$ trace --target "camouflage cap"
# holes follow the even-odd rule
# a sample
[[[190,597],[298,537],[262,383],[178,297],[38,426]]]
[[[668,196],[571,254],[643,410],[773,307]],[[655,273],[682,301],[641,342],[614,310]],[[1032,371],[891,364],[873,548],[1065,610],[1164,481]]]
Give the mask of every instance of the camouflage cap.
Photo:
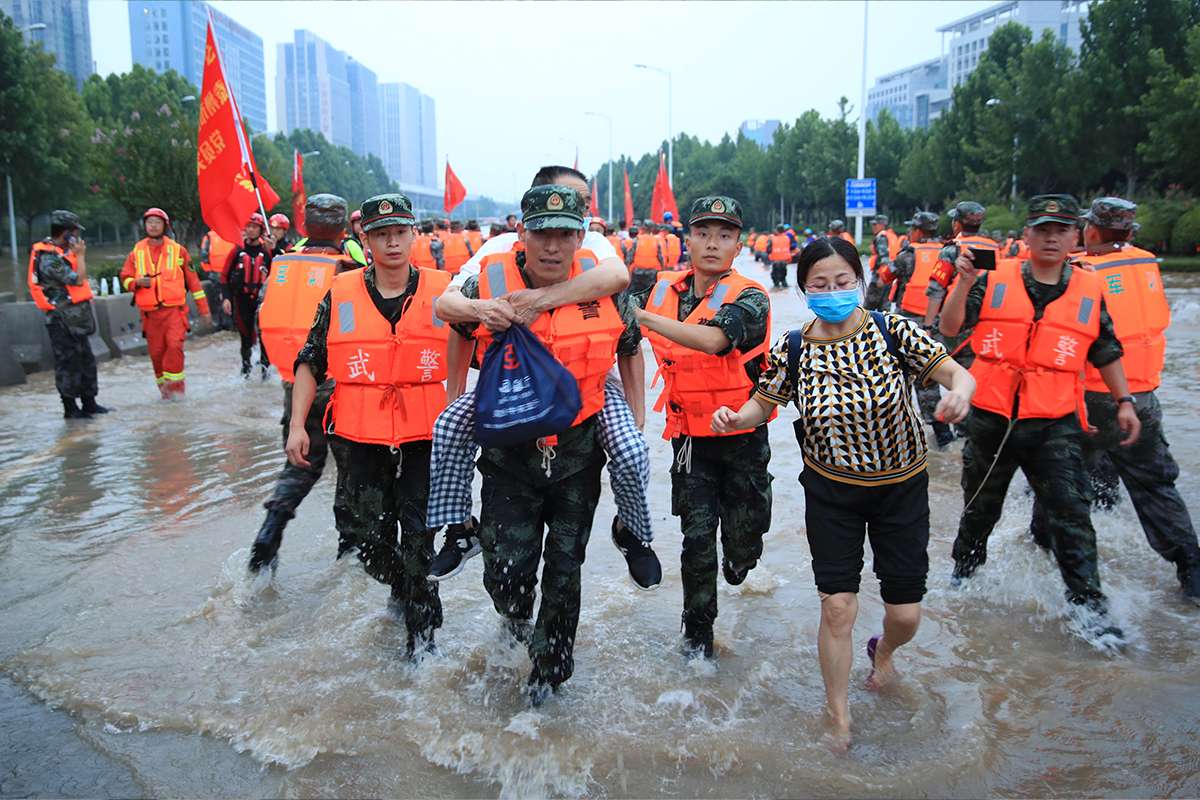
[[[330,193],[318,193],[308,197],[305,204],[304,211],[305,222],[310,225],[345,226],[347,217],[347,203],[344,198]]]
[[[957,221],[964,225],[977,226],[981,225],[985,216],[985,209],[980,203],[973,201],[963,201],[956,204],[956,206],[947,213],[951,220]]]
[[[360,209],[361,213],[361,221],[364,232],[388,226],[413,226],[416,220],[412,210],[411,201],[405,195],[397,193],[389,193],[375,196],[364,201]]]
[[[1137,207],[1133,202],[1117,197],[1099,197],[1092,202],[1090,209],[1082,216],[1087,222],[1101,228],[1124,231],[1133,229],[1135,225],[1134,220]]]
[[[51,212],[50,217],[50,224],[53,226],[68,227],[75,228],[81,231],[87,230],[82,225],[79,216],[73,212],[68,210],[59,209]]]
[[[889,224],[889,220],[888,216],[881,214],[877,214],[871,219],[872,224],[881,224],[885,226]]]
[[[731,197],[720,195],[712,195],[699,198],[693,202],[690,210],[688,222],[688,226],[707,221],[716,221],[728,223],[740,229],[743,225],[742,218],[742,210],[738,201]]]
[[[905,223],[909,226],[926,232],[933,233],[937,231],[939,216],[935,213],[926,211],[922,211],[914,214],[912,219]]]
[[[846,224],[843,220],[839,219],[835,219],[830,222],[828,226],[829,230],[836,232],[839,232],[845,229]]]
[[[582,195],[576,190],[565,185],[552,184],[531,187],[521,199],[522,223],[527,230],[557,229],[584,230],[584,217],[585,209]]]
[[[1032,227],[1048,223],[1056,223],[1070,225],[1077,225],[1080,215],[1078,200],[1073,196],[1068,194],[1047,194],[1036,196],[1030,199],[1026,220],[1026,227]]]

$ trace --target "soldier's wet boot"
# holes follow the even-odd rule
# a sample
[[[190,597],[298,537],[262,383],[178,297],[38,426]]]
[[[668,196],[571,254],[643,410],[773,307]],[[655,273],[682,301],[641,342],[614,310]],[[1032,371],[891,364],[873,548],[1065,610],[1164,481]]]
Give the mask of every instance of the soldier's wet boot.
[[[74,398],[61,397],[64,413],[63,415],[65,419],[83,419],[89,417],[78,406]]]
[[[684,656],[690,659],[699,658],[712,659],[714,655],[714,640],[712,624],[688,624],[685,611],[682,625],[684,635],[682,648]]]
[[[82,398],[82,412],[86,415],[90,416],[98,414],[105,414],[109,413],[110,409],[96,403],[95,397],[86,396]]]
[[[258,572],[265,564],[273,567],[277,565],[277,554],[282,541],[284,528],[292,517],[292,513],[274,508],[270,508],[252,546],[249,568],[252,572]]]
[[[242,377],[248,379],[250,375],[252,370],[252,366],[248,358],[242,360],[241,373]]]
[[[1190,564],[1181,558],[1177,563],[1177,573],[1184,598],[1196,606],[1200,608],[1200,564]]]

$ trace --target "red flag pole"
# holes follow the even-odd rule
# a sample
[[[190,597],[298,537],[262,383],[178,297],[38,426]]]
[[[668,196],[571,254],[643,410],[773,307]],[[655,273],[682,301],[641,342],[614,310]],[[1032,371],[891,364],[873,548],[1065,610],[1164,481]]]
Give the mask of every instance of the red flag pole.
[[[241,114],[231,85],[228,92],[233,111],[240,150],[243,164],[247,169],[251,180],[262,217],[266,220],[267,216],[257,179],[256,170],[249,154],[250,146],[246,139]],[[222,75],[226,75],[218,41],[215,32],[211,7],[208,7],[208,23],[213,32],[213,44]]]

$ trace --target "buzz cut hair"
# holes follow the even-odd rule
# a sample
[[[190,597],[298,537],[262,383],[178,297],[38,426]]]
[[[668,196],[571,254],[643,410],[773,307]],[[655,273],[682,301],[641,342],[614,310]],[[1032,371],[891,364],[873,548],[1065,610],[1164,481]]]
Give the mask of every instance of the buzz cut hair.
[[[587,184],[587,177],[577,169],[559,165],[548,165],[542,167],[536,172],[531,184],[531,188],[539,186],[557,184],[564,177],[572,177]]]

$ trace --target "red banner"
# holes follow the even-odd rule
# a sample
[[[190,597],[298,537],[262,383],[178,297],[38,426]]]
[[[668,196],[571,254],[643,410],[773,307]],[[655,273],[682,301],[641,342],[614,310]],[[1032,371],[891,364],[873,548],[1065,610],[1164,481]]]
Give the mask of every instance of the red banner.
[[[444,177],[444,209],[446,213],[450,213],[467,197],[467,191],[465,187],[459,180],[449,164],[447,159]]]
[[[269,209],[278,203],[279,197],[262,176],[257,174],[252,151],[246,137],[235,99],[226,82],[210,19],[207,30],[202,88],[199,104],[199,127],[197,143],[197,170],[202,217],[205,223],[221,237],[232,242],[241,242],[243,229],[251,213],[260,209],[260,193],[262,209]]]
[[[626,228],[630,227],[635,225],[634,210],[627,167],[624,168],[624,215]]]
[[[596,186],[597,180],[593,178],[591,186],[589,208],[589,216],[599,219],[601,217],[598,206],[598,202],[596,190]]]
[[[294,164],[292,180],[292,202],[293,224],[295,230],[300,237],[307,236],[305,225],[304,210],[307,198],[304,186],[303,171],[303,157],[299,150],[294,150]]]
[[[660,153],[660,163],[652,193],[650,217],[657,223],[662,224],[665,220],[664,214],[668,211],[672,212],[674,220],[679,220],[679,214],[675,199],[668,178],[664,155]]]

